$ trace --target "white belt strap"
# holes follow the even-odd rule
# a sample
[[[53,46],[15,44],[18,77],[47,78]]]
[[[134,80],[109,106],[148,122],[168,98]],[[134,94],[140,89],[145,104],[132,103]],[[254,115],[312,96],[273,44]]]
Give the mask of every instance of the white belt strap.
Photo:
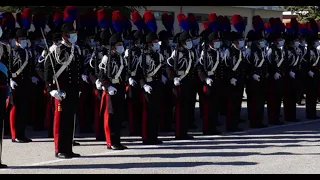
[[[261,61],[257,67],[260,68],[263,64],[265,60],[265,53],[266,52],[262,51],[262,60]]]
[[[27,50],[25,48],[26,57],[25,61],[21,67],[14,73],[12,75],[13,78],[16,78],[24,69],[27,65],[28,64],[29,54]]]
[[[161,56],[158,52],[159,56],[159,64],[155,69],[154,71],[146,75],[149,77],[151,77],[155,75],[159,70],[162,66],[163,56]]]
[[[279,68],[284,60],[284,52],[282,52],[282,56],[280,61],[277,63],[277,68],[278,66]]]
[[[185,72],[185,74],[184,74],[179,77],[181,80],[186,76],[187,76],[192,66],[192,58],[190,50],[189,53],[189,63],[187,68]]]
[[[298,55],[293,65],[294,66],[296,66],[299,61],[300,57],[299,59],[299,55]]]
[[[63,64],[53,77],[55,79],[57,79],[61,74],[68,66],[72,61],[72,60],[74,56],[74,46],[72,46],[71,51],[71,53],[67,62]]]
[[[119,69],[117,73],[114,78],[115,79],[119,79],[120,76],[122,72],[124,67],[123,63],[123,59],[121,55],[120,57],[120,64],[121,64]]]
[[[240,51],[239,56],[239,58],[237,62],[233,68],[232,70],[235,71],[237,70],[242,60],[242,52],[243,51],[239,50]]]
[[[214,73],[218,66],[220,58],[220,54],[218,50],[215,52],[217,52],[216,61],[214,66],[209,72],[208,70],[208,74],[209,76],[214,74]]]

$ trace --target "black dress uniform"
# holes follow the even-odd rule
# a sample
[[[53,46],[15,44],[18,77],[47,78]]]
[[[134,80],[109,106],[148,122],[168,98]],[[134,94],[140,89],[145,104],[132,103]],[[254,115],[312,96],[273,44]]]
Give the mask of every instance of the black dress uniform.
[[[175,110],[174,114],[175,122],[175,133],[176,139],[184,140],[185,139],[191,139],[194,137],[187,135],[189,122],[191,122],[190,118],[193,118],[192,108],[191,104],[194,103],[193,91],[191,91],[195,77],[192,77],[191,71],[195,64],[196,60],[196,56],[192,49],[192,45],[191,36],[188,31],[183,31],[179,36],[179,43],[175,50],[172,53],[171,57],[167,61],[167,76],[169,80],[173,81],[173,90],[175,98]]]
[[[172,89],[172,83],[174,82],[168,82],[168,81],[164,84],[163,89],[163,95],[167,98],[163,98],[162,109],[161,107],[162,113],[162,115],[160,123],[160,130],[167,131],[171,131],[172,129],[173,112]],[[172,38],[173,34],[170,31],[166,30],[168,31],[163,30],[158,33],[159,37],[159,39],[162,43],[160,47],[160,52],[163,56],[166,61],[171,55],[172,53],[172,48],[169,43],[169,38]],[[163,74],[164,75],[166,79],[168,79],[167,75],[164,71]],[[162,69],[165,71],[165,68]]]
[[[319,71],[320,63],[319,58],[320,60],[320,52],[319,47],[320,45],[319,40],[320,38],[315,34],[309,34],[307,40],[308,44],[307,49],[307,51],[304,57],[303,64],[304,73],[306,78],[305,77],[306,85],[306,118],[309,119],[318,119],[316,107],[317,105],[317,98],[319,86],[319,81],[320,75]]]
[[[285,121],[294,122],[300,121],[296,118],[296,105],[298,98],[298,84],[299,86],[297,79],[299,79],[299,75],[300,63],[302,55],[301,50],[297,45],[296,47],[294,42],[299,39],[298,38],[297,34],[293,33],[288,33],[287,31],[286,36],[286,40],[287,56],[288,60],[284,83],[284,95],[283,99],[284,111],[284,117]]]
[[[273,42],[269,46],[267,55],[269,64],[268,65],[267,91],[267,98],[268,120],[269,125],[279,125],[284,124],[279,120],[280,116],[281,104],[283,96],[284,90],[284,79],[286,75],[286,71],[288,60],[287,50],[284,47],[284,41],[282,38],[281,32],[274,32],[269,35],[269,39]]]
[[[123,121],[124,116],[123,109],[125,105],[125,78],[126,72],[125,68],[126,65],[122,55],[124,53],[123,40],[120,33],[114,33],[110,39],[110,43],[111,49],[108,54],[104,54],[100,64],[100,69],[99,78],[102,84],[103,90],[101,106],[101,113],[104,119],[104,129],[106,138],[107,148],[115,150],[122,150],[127,148],[121,144],[120,140],[121,124]]]
[[[130,34],[130,40],[132,41],[128,49],[127,48],[124,54],[124,59],[126,60],[127,64],[126,80],[128,83],[127,89],[126,87],[127,93],[128,111],[129,131],[130,135],[139,135],[140,137],[142,130],[141,128],[142,126],[141,122],[142,118],[142,108],[141,99],[140,92],[141,94],[141,89],[138,83],[139,81],[139,77],[137,73],[139,70],[140,63],[139,61],[141,54],[141,45],[139,41],[141,41],[142,36],[142,32],[133,30]]]
[[[230,35],[233,43],[230,48],[225,51],[225,57],[224,62],[226,65],[226,75],[225,79],[227,96],[226,125],[227,131],[237,131],[242,130],[238,128],[238,122],[240,119],[242,100],[244,88],[245,81],[246,67],[244,43],[242,35],[238,32],[232,32]],[[234,44],[235,41],[238,44]]]
[[[253,31],[249,31],[247,36],[249,39],[251,37],[253,41],[251,45],[249,50],[250,52],[248,56],[248,81],[246,89],[247,90],[248,118],[250,122],[250,128],[260,128],[267,127],[263,124],[264,114],[264,109],[266,98],[266,88],[268,68],[268,62],[266,56],[267,53],[264,38],[261,34]],[[254,33],[250,35],[249,33]]]
[[[3,139],[5,122],[6,108],[6,101],[9,95],[9,89],[10,91],[8,84],[9,74],[10,76],[8,69],[8,58],[7,54],[5,50],[6,49],[6,45],[1,43],[0,46],[0,92],[0,168],[4,168],[8,167],[4,164],[3,165],[1,160],[2,158]],[[1,32],[0,35],[0,38],[3,34],[1,26],[0,29]]]
[[[162,66],[164,63],[164,59],[163,55],[159,52],[160,48],[160,44],[158,42],[158,36],[155,32],[151,32],[147,34],[145,42],[145,46],[142,50],[144,51],[139,59],[139,81],[140,85],[143,90],[142,107],[142,139],[144,144],[153,145],[162,143],[162,141],[158,140],[158,129],[161,116],[161,109],[163,94],[162,95],[163,85],[163,75]]]
[[[19,41],[20,45],[15,47],[13,50],[12,55],[9,60],[9,70],[11,74],[10,84],[12,91],[11,95],[10,100],[13,105],[10,111],[10,124],[11,130],[12,142],[16,142],[21,143],[26,142],[30,142],[33,140],[26,138],[25,133],[26,123],[28,122],[29,112],[30,112],[28,108],[30,104],[30,99],[28,94],[30,93],[31,78],[34,77],[34,60],[32,59],[32,55],[30,51],[26,49],[27,47],[27,40],[25,39]],[[23,38],[27,38],[27,32],[23,29],[19,29],[16,33],[16,39]]]
[[[79,157],[79,154],[73,153],[72,149],[73,143],[74,121],[74,116],[76,112],[79,101],[79,93],[81,86],[82,79],[81,74],[83,74],[83,58],[79,46],[75,45],[77,37],[72,23],[65,23],[62,27],[62,35],[67,37],[69,39],[64,39],[61,43],[57,45],[51,53],[53,57],[53,65],[49,59],[45,61],[44,76],[46,84],[47,90],[55,99],[54,102],[55,106],[54,123],[54,140],[56,157],[61,158],[66,158]],[[59,88],[66,93],[65,97],[58,92],[57,91],[57,83],[59,84]]]
[[[201,102],[203,106],[203,112],[202,116],[203,122],[203,134],[208,135],[217,134],[221,134],[217,130],[217,125],[219,112],[219,108],[221,96],[221,86],[223,74],[221,67],[222,61],[222,54],[220,50],[221,44],[220,38],[217,32],[212,32],[208,38],[209,42],[209,47],[204,47],[202,51],[198,62],[196,66],[200,80],[201,80],[202,84],[203,101]]]

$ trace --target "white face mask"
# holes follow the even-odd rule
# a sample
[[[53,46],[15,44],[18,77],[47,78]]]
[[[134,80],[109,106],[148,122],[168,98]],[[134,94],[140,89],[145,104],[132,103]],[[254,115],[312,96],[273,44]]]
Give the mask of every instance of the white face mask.
[[[168,44],[169,44],[170,47],[174,47],[174,45],[173,40],[169,40]]]
[[[280,40],[282,41],[278,41],[278,47],[283,47],[284,45],[284,40]]]
[[[266,46],[265,41],[260,41],[259,44],[260,47],[263,48]]]
[[[200,42],[200,38],[198,38],[192,41],[193,45],[193,46],[197,46]]]
[[[76,33],[72,33],[71,35],[70,33],[70,38],[68,38],[68,40],[71,44],[75,44],[77,41],[77,34]]]
[[[299,47],[300,43],[301,42],[295,41],[294,44],[295,47]]]
[[[10,42],[10,44],[12,48],[16,47],[16,41],[13,39],[11,39]]]
[[[124,46],[122,45],[120,46],[116,46],[116,49],[117,53],[122,54],[124,51]]]
[[[186,41],[186,48],[190,50],[193,46],[192,41],[188,41],[187,43]]]
[[[213,48],[218,49],[220,48],[221,44],[221,42],[219,40],[218,42],[214,42],[213,44]]]
[[[152,50],[156,52],[157,51],[160,49],[160,44],[158,43],[153,43]]]
[[[27,47],[28,45],[27,40],[21,40],[19,43],[21,48],[23,49]]]
[[[245,45],[245,41],[241,40],[242,41],[238,41],[239,48],[243,48]]]

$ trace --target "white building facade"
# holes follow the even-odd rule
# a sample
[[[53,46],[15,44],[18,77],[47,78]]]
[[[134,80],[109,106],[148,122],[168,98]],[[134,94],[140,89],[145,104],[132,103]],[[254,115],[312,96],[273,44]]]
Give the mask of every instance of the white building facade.
[[[282,19],[282,14],[285,10],[277,6],[147,6],[147,9],[153,11],[154,15],[157,20],[158,28],[158,32],[164,29],[161,21],[161,17],[162,13],[166,12],[173,15],[175,17],[174,32],[177,33],[181,31],[177,20],[177,16],[180,12],[185,14],[187,16],[189,12],[194,14],[199,23],[200,33],[203,29],[202,21],[208,21],[208,16],[212,11],[218,15],[229,16],[230,22],[232,14],[238,14],[242,16],[245,20],[247,24],[246,28],[246,32],[252,29],[252,17],[259,14],[266,23],[270,17],[278,17]],[[140,10],[140,13],[143,17],[144,10]]]

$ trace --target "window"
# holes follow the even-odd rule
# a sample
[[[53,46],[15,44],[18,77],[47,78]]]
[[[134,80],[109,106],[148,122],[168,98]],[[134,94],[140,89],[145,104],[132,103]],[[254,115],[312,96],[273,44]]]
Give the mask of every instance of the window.
[[[198,22],[200,23],[204,21],[208,21],[208,14],[201,14],[193,13],[193,14]],[[192,13],[188,13],[188,15],[190,14]]]
[[[159,11],[153,11],[153,13],[155,17],[155,18],[157,21],[161,21],[162,17],[163,12],[164,13],[167,13],[168,15],[172,15],[175,19],[174,12]]]

